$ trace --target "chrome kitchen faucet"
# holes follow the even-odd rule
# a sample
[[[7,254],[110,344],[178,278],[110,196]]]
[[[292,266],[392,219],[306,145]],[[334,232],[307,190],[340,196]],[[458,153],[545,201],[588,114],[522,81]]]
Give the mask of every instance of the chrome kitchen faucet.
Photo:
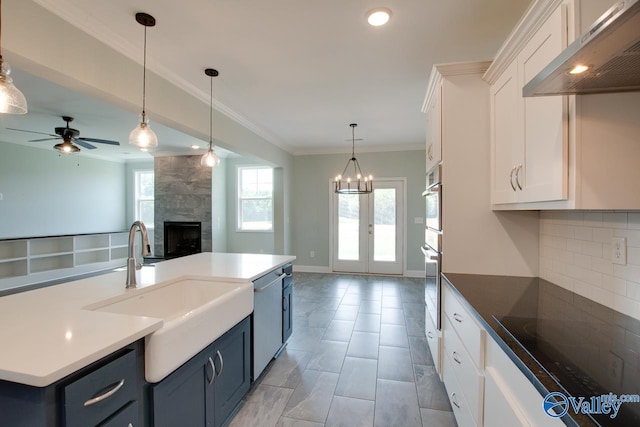
[[[132,225],[129,232],[128,254],[127,267],[127,272],[126,289],[137,287],[136,276],[136,270],[140,270],[142,267],[142,263],[137,263],[134,254],[134,244],[136,232],[139,228],[142,236],[142,257],[151,255],[151,250],[147,231],[146,227],[142,221],[135,221]]]

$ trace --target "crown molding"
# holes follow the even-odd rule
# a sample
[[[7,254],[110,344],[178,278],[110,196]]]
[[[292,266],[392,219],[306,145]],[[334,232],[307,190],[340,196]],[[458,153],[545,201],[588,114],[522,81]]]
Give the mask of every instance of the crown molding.
[[[492,85],[513,61],[526,44],[548,18],[561,4],[563,0],[535,0],[529,7],[501,47],[497,53],[493,63],[489,67],[483,76],[483,80]]]
[[[422,112],[426,113],[428,106],[441,82],[443,77],[463,75],[484,74],[491,64],[491,61],[474,61],[472,62],[462,62],[438,64],[433,65],[429,80],[425,97],[421,110]]]
[[[369,146],[365,148],[358,148],[357,153],[355,154],[366,153],[393,152],[400,151],[423,151],[426,149],[424,144],[403,144],[399,145]],[[348,154],[351,154],[351,150],[337,147],[330,147],[324,148],[314,147],[316,148],[302,149],[295,150],[292,154],[295,156],[312,155]]]
[[[130,41],[115,33],[108,27],[90,15],[78,13],[69,13],[68,10],[78,10],[67,0],[33,0],[38,4],[72,25],[135,62],[142,65],[139,49],[133,46]],[[213,103],[213,108],[270,143],[286,151],[291,154],[292,148],[279,140],[276,136],[269,132],[214,98]],[[149,70],[208,105],[210,101],[210,95],[199,89],[194,85],[181,77],[175,72],[148,57],[147,62],[147,70]]]

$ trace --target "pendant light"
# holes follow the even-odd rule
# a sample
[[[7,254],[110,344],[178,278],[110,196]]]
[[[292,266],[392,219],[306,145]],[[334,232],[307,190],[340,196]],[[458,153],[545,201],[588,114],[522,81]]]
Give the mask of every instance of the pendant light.
[[[220,159],[214,149],[213,143],[212,132],[212,113],[213,109],[212,105],[213,101],[213,77],[219,76],[219,72],[215,69],[207,68],[205,70],[205,74],[210,77],[210,134],[209,147],[207,153],[202,156],[201,161],[201,165],[212,168],[220,163]]]
[[[144,26],[144,47],[143,70],[143,90],[142,111],[139,124],[135,129],[131,131],[129,138],[129,143],[144,149],[152,148],[158,146],[157,136],[150,127],[148,121],[145,109],[146,103],[146,63],[147,27],[154,27],[156,22],[154,17],[145,13],[140,12],[135,15],[137,22]]]
[[[10,76],[11,70],[9,63],[3,60],[1,53],[1,42],[0,45],[0,113],[11,114],[27,114],[27,105],[25,97],[17,87],[13,84],[13,80]],[[1,36],[1,0],[0,1],[0,38]]]
[[[353,123],[349,125],[352,129],[352,156],[347,162],[347,163],[342,174],[335,177],[334,185],[335,193],[346,194],[367,194],[373,191],[372,182],[373,184],[372,176],[364,176],[361,170],[358,162],[355,156],[355,128],[357,124]],[[352,162],[353,164],[353,176],[347,175],[349,167]]]

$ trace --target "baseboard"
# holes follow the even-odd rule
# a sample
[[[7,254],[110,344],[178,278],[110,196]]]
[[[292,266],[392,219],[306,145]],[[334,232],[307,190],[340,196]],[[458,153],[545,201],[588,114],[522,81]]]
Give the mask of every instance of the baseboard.
[[[298,265],[294,263],[293,266],[293,271],[296,272],[318,273],[330,273],[332,272],[330,268],[326,266],[312,266]]]
[[[294,263],[293,268],[294,272],[319,273],[333,273],[329,267],[325,266],[318,266],[298,265]],[[421,270],[407,270],[403,276],[405,277],[420,278],[424,277],[425,272]],[[346,274],[344,273],[336,272],[336,274]]]
[[[425,271],[423,270],[407,270],[404,275],[405,277],[420,278],[424,278],[425,276]]]

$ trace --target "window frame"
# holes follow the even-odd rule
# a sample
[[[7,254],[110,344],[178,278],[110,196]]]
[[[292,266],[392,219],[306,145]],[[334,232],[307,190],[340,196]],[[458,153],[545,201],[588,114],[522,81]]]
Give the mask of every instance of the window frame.
[[[154,169],[139,169],[134,171],[134,220],[142,220],[140,217],[141,209],[140,202],[146,202],[151,201],[155,204],[155,190],[153,197],[146,197],[140,195],[140,176],[143,174],[152,174],[155,181],[155,173]],[[148,224],[144,222],[147,229],[155,229],[155,217],[154,221]]]
[[[272,167],[259,165],[249,165],[245,166],[236,166],[236,232],[243,233],[273,233],[274,227],[274,196],[273,173],[274,169]],[[242,202],[245,200],[270,200],[271,204],[271,221],[269,229],[246,229],[242,228]],[[267,169],[271,171],[271,189],[269,197],[242,197],[242,171],[250,169]]]

